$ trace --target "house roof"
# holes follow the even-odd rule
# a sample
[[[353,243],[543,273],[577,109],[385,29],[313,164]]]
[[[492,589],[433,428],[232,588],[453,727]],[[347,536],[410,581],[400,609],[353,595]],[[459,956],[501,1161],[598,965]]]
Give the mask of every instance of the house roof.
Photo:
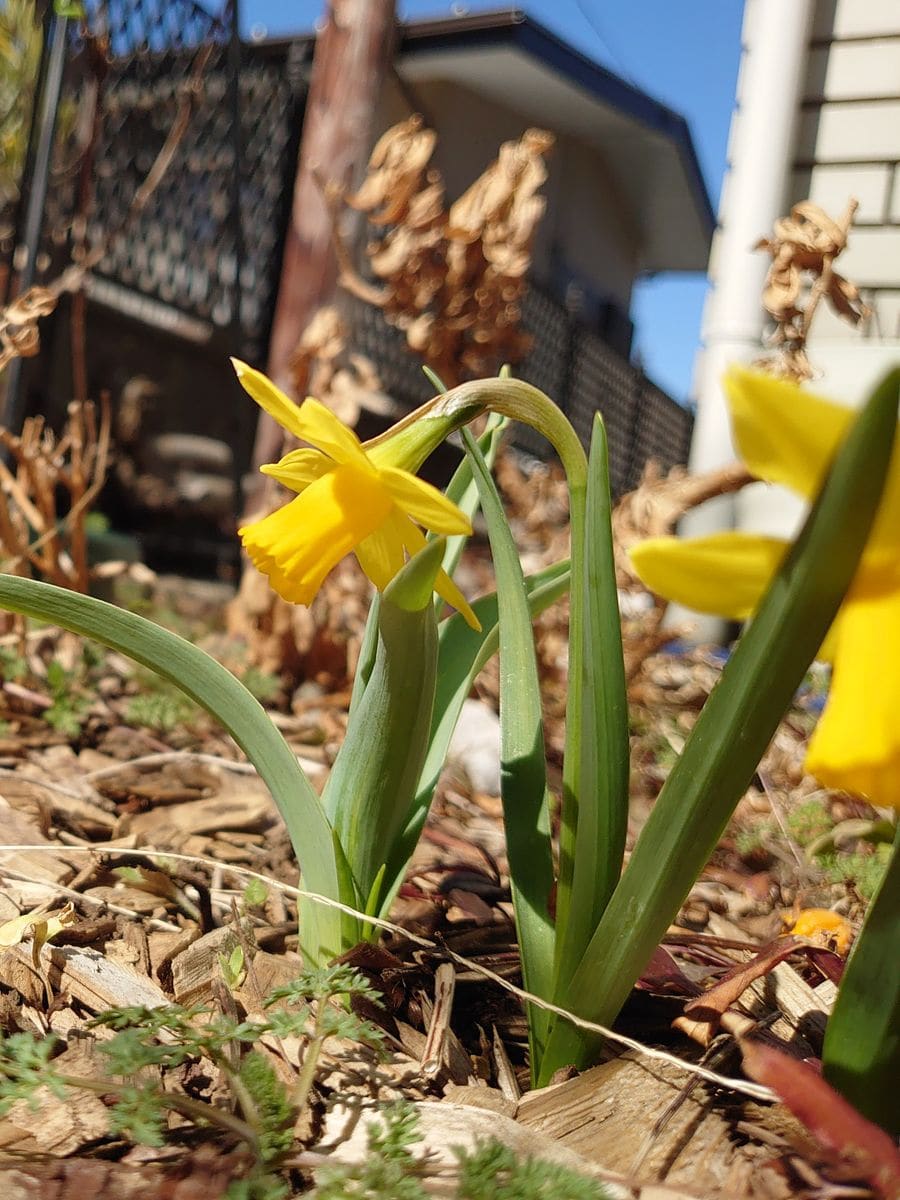
[[[455,17],[414,21],[400,26],[395,64],[400,78],[412,84],[443,79],[459,82],[471,91],[521,114],[524,121],[570,136],[601,155],[618,192],[629,206],[640,248],[638,271],[706,271],[715,217],[686,118],[570,46],[520,9],[503,9]],[[303,59],[312,56],[314,34],[267,42],[272,48],[290,41]]]
[[[462,83],[470,90],[522,113],[527,121],[573,137],[600,153],[632,212],[640,245],[639,269],[644,272],[706,270],[715,218],[686,119],[567,44],[531,17],[518,10],[510,9],[444,19],[420,21],[401,26],[396,66],[400,76],[412,83],[442,77]]]

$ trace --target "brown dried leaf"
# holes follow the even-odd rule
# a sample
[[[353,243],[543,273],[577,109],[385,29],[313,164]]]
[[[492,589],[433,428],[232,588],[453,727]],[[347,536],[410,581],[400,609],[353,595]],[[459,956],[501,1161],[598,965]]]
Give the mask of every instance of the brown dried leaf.
[[[792,1058],[762,1041],[748,1039],[741,1042],[745,1069],[750,1077],[774,1090],[790,1110],[804,1125],[822,1146],[855,1164],[863,1175],[886,1197],[896,1197],[900,1191],[900,1153],[889,1135],[865,1118],[828,1084],[812,1066]]]

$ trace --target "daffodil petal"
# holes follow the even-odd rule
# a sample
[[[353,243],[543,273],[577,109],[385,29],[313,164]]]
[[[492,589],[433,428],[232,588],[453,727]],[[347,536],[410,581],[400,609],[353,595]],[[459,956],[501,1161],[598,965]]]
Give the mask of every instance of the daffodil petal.
[[[392,501],[386,490],[378,484],[377,476],[346,466],[335,468],[309,485],[303,493],[274,513],[239,530],[245,550],[258,570],[269,577],[272,587],[284,598],[295,603],[309,604],[327,575],[337,562],[377,530],[392,513]]]
[[[318,450],[308,449],[298,449],[290,452],[275,464],[266,464],[260,467],[261,472],[275,479],[285,486],[299,493],[310,484],[334,468],[334,462]]]
[[[735,444],[741,458],[755,475],[766,481],[784,485],[807,499],[814,498],[838,448],[855,416],[854,411],[808,392],[791,382],[742,368],[732,368],[725,376],[724,385],[728,398]]]
[[[355,433],[344,425],[331,410],[314,398],[308,397],[299,409],[299,436],[332,458],[335,462],[348,464],[374,471]]]
[[[404,565],[405,559],[403,542],[396,528],[394,513],[384,524],[356,547],[355,553],[363,571],[379,591],[383,591]]]
[[[438,573],[435,584],[435,591],[443,600],[460,614],[469,626],[476,632],[481,632],[482,628],[481,624],[470,605],[457,586],[442,568]]]
[[[636,545],[628,552],[636,573],[649,590],[698,612],[714,614],[735,620],[745,620],[752,614],[788,548],[788,543],[778,539],[730,531],[692,539],[667,538],[649,539]]]
[[[391,467],[382,467],[379,473],[384,484],[390,492],[399,508],[429,530],[444,534],[468,534],[472,532],[471,521],[459,508],[436,488],[405,471]]]
[[[480,632],[482,627],[470,605],[452,579],[441,569],[438,573],[435,584],[435,590],[442,599],[461,614],[468,625],[476,632]],[[411,555],[416,553],[425,546],[426,540],[420,529],[407,518],[401,514],[396,524],[405,546]]]
[[[811,738],[806,759],[807,769],[829,787],[861,793],[877,805],[900,808],[900,648],[900,588],[885,590],[868,585],[864,571],[857,580],[837,619],[835,660],[829,697],[824,712]]]
[[[306,438],[301,429],[300,407],[263,374],[240,360],[232,357],[231,362],[236,372],[238,380],[254,401],[283,428],[298,438]]]

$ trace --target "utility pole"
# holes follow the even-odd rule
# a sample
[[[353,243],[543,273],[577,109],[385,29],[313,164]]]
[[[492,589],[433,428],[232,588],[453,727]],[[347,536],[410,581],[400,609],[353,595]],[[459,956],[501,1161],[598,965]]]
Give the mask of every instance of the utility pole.
[[[289,363],[300,338],[315,311],[329,300],[336,286],[337,266],[332,244],[331,217],[321,190],[322,181],[350,187],[371,146],[372,118],[392,56],[395,24],[395,0],[328,0],[324,25],[316,40],[294,191],[291,219],[286,238],[266,371],[282,390],[292,393]],[[279,458],[283,431],[267,414],[260,414],[253,454],[253,468]],[[247,512],[260,503],[264,493],[264,478],[258,477],[263,486],[255,486],[247,499]]]

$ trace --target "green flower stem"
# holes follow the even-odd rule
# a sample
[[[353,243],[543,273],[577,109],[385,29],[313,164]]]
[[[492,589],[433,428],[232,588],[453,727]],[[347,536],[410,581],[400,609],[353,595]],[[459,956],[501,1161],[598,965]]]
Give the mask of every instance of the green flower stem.
[[[559,840],[559,868],[556,903],[557,929],[565,927],[570,910],[579,810],[582,799],[582,769],[581,736],[584,713],[585,597],[585,538],[588,462],[583,448],[572,426],[561,410],[540,390],[522,381],[511,379],[496,379],[465,383],[447,393],[442,399],[447,411],[469,408],[475,399],[485,409],[525,423],[544,436],[557,452],[566,474],[570,501],[571,570],[569,625],[569,671],[563,780],[563,799]]]
[[[554,876],[540,692],[532,619],[518,551],[495,484],[470,432],[463,430],[463,439],[479,490],[490,541],[497,583],[500,677],[501,790],[510,880],[525,989],[544,996],[552,993],[555,933],[552,912]],[[540,1060],[549,1026],[547,1011],[528,1007],[528,1022],[532,1062]]]

